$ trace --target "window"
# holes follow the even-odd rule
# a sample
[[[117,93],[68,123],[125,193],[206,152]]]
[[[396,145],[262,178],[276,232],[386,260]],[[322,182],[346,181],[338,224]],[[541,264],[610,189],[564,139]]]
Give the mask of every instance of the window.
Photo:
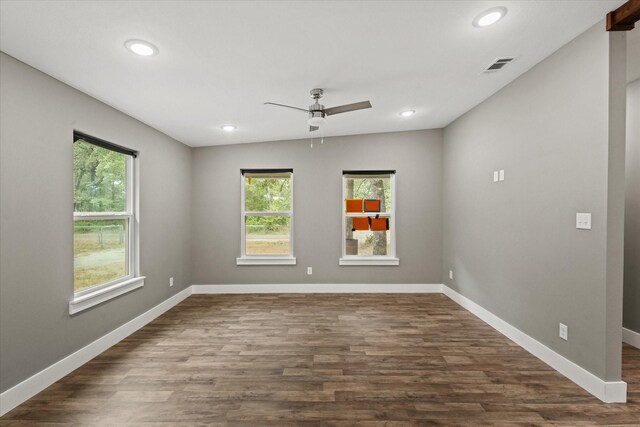
[[[396,257],[395,246],[395,171],[343,171],[343,196],[342,219],[343,236],[342,243],[342,257],[339,262],[340,265],[399,265],[399,261]]]
[[[70,313],[72,314],[142,286],[144,277],[137,277],[137,222],[135,209],[134,160],[137,153],[111,143],[74,131],[73,158],[74,248],[74,296],[70,304]]]
[[[296,265],[296,260],[293,254],[293,169],[257,169],[255,170],[241,170],[241,255],[237,260],[237,265]]]

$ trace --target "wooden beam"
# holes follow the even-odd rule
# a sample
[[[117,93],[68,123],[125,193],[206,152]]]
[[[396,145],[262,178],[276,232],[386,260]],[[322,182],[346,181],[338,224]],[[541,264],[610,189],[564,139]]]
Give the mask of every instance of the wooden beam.
[[[640,20],[640,0],[628,0],[628,1],[615,10],[608,13],[606,19],[606,27],[607,31],[628,31],[633,29],[637,21]]]

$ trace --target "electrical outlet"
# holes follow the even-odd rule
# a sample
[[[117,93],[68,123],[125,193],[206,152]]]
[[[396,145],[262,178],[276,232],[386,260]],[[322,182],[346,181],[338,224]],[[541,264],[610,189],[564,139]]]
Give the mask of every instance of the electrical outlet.
[[[504,170],[500,170],[499,173],[499,181],[504,181],[505,179],[505,172]]]
[[[451,279],[452,280],[454,276],[453,274],[453,270],[449,270],[449,279]]]
[[[568,341],[568,326],[561,323],[559,325],[559,334],[560,338],[564,339],[564,340]]]
[[[494,171],[493,174],[493,182],[498,182],[499,180],[499,171]]]
[[[313,274],[312,271],[312,267],[307,267],[307,275],[311,275]]]
[[[169,285],[171,288],[174,284],[174,279],[175,278],[171,277],[169,279]]]

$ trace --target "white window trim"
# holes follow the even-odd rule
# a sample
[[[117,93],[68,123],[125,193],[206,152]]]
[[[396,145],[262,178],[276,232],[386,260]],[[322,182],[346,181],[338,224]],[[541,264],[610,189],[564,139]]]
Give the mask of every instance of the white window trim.
[[[273,256],[269,257],[265,256],[248,256],[236,258],[237,265],[296,265],[297,261],[295,257],[279,256]]]
[[[240,217],[241,229],[241,256],[236,259],[236,265],[242,266],[255,265],[296,265],[297,261],[294,255],[294,178],[293,172],[289,172],[291,200],[290,207],[290,211],[280,212],[253,212],[247,213],[245,210],[245,178],[241,170],[240,176],[241,196],[241,213]],[[252,216],[287,216],[290,220],[290,253],[286,255],[246,255],[246,235],[245,218],[247,215]]]
[[[85,212],[74,212],[74,220],[101,219],[128,219],[128,224],[126,253],[127,251],[128,275],[112,281],[94,286],[74,293],[69,303],[69,314],[72,315],[144,286],[145,276],[140,276],[139,261],[139,173],[136,163],[138,159],[125,154],[126,164],[127,188],[127,210],[123,212],[101,212],[97,213]]]
[[[365,257],[350,255],[345,255],[346,251],[346,219],[349,217],[356,217],[366,215],[366,213],[345,213],[345,200],[346,198],[345,189],[346,178],[363,177],[359,175],[353,175],[343,174],[342,179],[342,201],[341,205],[342,219],[342,255],[338,262],[340,266],[399,266],[399,259],[396,255],[396,230],[395,226],[396,210],[396,187],[395,182],[396,174],[391,172],[390,177],[391,201],[391,208],[389,212],[374,213],[382,217],[389,217],[390,246],[390,254],[383,256],[377,256]]]
[[[129,278],[126,280],[119,280],[107,287],[100,286],[99,289],[91,289],[91,292],[81,296],[76,296],[73,300],[69,302],[69,313],[72,315],[109,300],[144,286],[144,282],[145,276]]]
[[[339,265],[344,266],[399,266],[399,258],[385,256],[373,257],[361,257],[349,256],[347,257],[343,257],[339,259]]]

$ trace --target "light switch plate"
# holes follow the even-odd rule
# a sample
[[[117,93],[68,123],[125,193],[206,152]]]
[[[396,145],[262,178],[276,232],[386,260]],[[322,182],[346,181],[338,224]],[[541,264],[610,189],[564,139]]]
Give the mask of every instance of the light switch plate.
[[[453,276],[453,271],[451,270],[449,270],[449,279],[453,279],[454,275]]]
[[[312,275],[312,267],[307,267],[307,273],[308,275]]]
[[[499,181],[504,181],[505,179],[505,172],[504,170],[500,170],[499,173]]]
[[[499,180],[499,173],[498,171],[494,171],[493,174],[493,182],[498,182]]]
[[[559,334],[560,338],[561,338],[568,341],[568,327],[565,325],[561,323],[559,325]]]
[[[582,229],[589,230],[592,228],[591,213],[577,213],[576,216],[576,228],[578,229]]]

